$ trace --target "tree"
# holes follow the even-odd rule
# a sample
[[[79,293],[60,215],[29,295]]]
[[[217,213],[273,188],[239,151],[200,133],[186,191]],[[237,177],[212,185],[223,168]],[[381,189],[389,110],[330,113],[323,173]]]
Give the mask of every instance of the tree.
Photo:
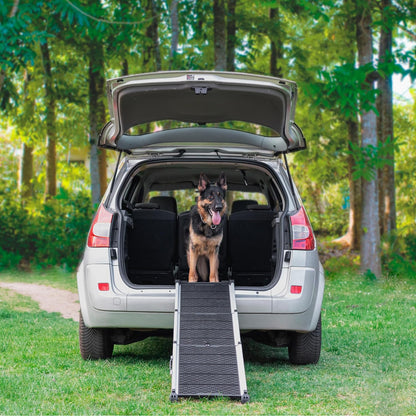
[[[226,67],[227,71],[235,71],[235,60],[236,38],[236,12],[237,0],[228,0],[227,27],[227,33],[226,56]]]
[[[214,0],[213,3],[214,32],[214,48],[215,70],[222,71],[226,70],[227,64],[227,44],[226,37],[225,6],[225,0]]]
[[[89,45],[89,71],[88,75],[89,91],[89,125],[90,147],[90,164],[91,186],[92,202],[93,206],[99,203],[104,192],[107,184],[105,168],[105,150],[97,147],[99,131],[105,123],[105,109],[103,101],[105,88],[104,69],[104,60],[103,45],[91,39]]]
[[[106,115],[104,102],[105,98],[105,59],[104,55],[105,43],[113,34],[112,27],[108,23],[105,12],[101,4],[88,0],[88,13],[78,8],[75,13],[72,9],[65,8],[61,11],[62,16],[66,17],[71,21],[77,19],[79,23],[79,31],[78,36],[69,36],[68,42],[71,42],[78,51],[83,54],[87,53],[88,61],[88,118],[89,126],[88,133],[90,149],[90,161],[91,193],[93,206],[98,205],[104,193],[107,186],[107,168],[106,153],[104,149],[98,149],[97,145],[99,132],[106,122]],[[87,15],[90,20],[85,20],[85,16]]]
[[[0,61],[0,110],[16,116],[16,123],[20,128],[20,134],[29,130],[27,126],[33,126],[33,122],[27,121],[33,114],[34,101],[28,91],[32,76],[26,67],[36,59],[37,42],[45,40],[45,31],[34,28],[32,20],[32,8],[42,7],[38,4],[21,4],[19,0],[4,1],[0,9],[0,43],[4,49]],[[22,136],[19,172],[19,189],[21,197],[25,201],[33,195],[33,144]],[[20,72],[23,76],[23,94],[18,94],[17,84],[13,78]],[[23,117],[19,114],[19,109],[22,109]]]
[[[46,40],[40,45],[44,74],[45,107],[46,117],[46,169],[45,194],[46,199],[56,195],[56,142],[57,138],[56,123],[56,100],[54,88],[54,84],[49,46],[48,42]]]
[[[377,127],[379,141],[385,144],[394,140],[393,129],[393,99],[392,76],[394,62],[392,46],[393,40],[393,32],[394,18],[391,0],[381,0],[381,19],[379,49],[379,65],[378,88],[380,92],[377,101],[377,106],[379,115]],[[381,235],[388,234],[396,229],[396,212],[395,179],[394,154],[394,147],[390,146],[391,150],[387,156],[389,162],[379,169],[379,201],[380,223],[380,231]]]
[[[270,8],[270,12],[269,16],[272,27],[269,34],[270,40],[270,75],[277,77],[283,77],[282,68],[279,64],[279,61],[283,59],[283,43],[280,17],[279,12],[279,6]]]
[[[178,5],[178,0],[171,0],[170,6],[171,28],[171,43],[170,50],[169,69],[171,70],[176,67],[176,58],[178,49],[179,33],[179,28]]]
[[[380,240],[379,217],[378,190],[378,177],[376,168],[369,165],[369,176],[363,179],[362,217],[361,256],[361,269],[364,273],[369,271],[377,277],[381,276]],[[371,10],[371,1],[368,0],[357,2],[356,26],[357,30],[357,44],[359,65],[362,67],[367,67],[371,68],[373,64],[373,43],[371,23],[372,23]],[[362,108],[361,115],[361,135],[363,151],[367,154],[366,161],[368,164],[372,163],[371,158],[372,151],[378,147],[376,126],[377,122],[377,118],[374,110],[364,106],[368,103],[361,103]],[[374,82],[370,75],[362,87],[370,91],[374,89]]]
[[[347,127],[348,147],[349,152],[347,157],[349,192],[349,222],[347,234],[344,237],[351,250],[359,250],[361,241],[361,221],[362,199],[362,177],[354,177],[354,167],[355,163],[353,155],[353,149],[359,148],[360,142],[360,137],[358,115],[358,98],[356,95],[349,103],[352,108],[348,109],[343,115]],[[341,8],[340,17],[344,23],[342,27],[344,31],[343,46],[345,53],[345,58],[351,69],[356,67],[356,31],[354,3],[350,0],[344,0],[342,10]],[[355,77],[351,74],[351,78]]]
[[[158,28],[159,24],[159,20],[157,6],[155,0],[144,0],[144,7],[146,11],[146,15],[150,17],[150,21],[145,31],[146,43],[143,53],[143,68],[148,71],[160,71],[162,68],[159,40]]]
[[[22,140],[21,154],[19,170],[19,190],[22,201],[26,201],[33,196],[33,145],[27,140]],[[28,70],[24,70],[23,102],[22,106],[28,116],[33,115],[34,100],[30,96],[28,90],[31,76]],[[22,128],[24,130],[23,125]]]

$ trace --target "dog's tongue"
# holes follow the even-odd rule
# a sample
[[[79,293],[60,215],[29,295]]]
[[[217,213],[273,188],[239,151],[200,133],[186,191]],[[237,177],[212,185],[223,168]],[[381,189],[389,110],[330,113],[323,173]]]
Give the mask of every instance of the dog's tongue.
[[[212,217],[212,221],[214,225],[219,225],[221,221],[221,217],[218,211],[214,211]]]

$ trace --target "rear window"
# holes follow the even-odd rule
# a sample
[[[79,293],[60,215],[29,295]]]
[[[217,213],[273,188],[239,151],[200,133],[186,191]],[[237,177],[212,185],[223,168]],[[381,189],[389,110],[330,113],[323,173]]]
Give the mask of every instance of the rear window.
[[[159,196],[170,196],[175,198],[177,203],[177,207],[178,213],[184,212],[189,210],[196,203],[196,199],[198,195],[197,191],[194,189],[181,189],[183,190],[165,191],[153,191],[149,192],[147,196],[146,201],[147,203],[152,197]]]
[[[166,191],[152,191],[148,193],[146,200],[147,203],[152,197],[159,196],[171,196],[175,198],[177,202],[178,213],[190,210],[191,207],[196,204],[196,199],[198,196],[198,192],[194,189],[180,189],[182,190]],[[267,205],[268,203],[266,196],[263,193],[255,192],[227,191],[226,199],[228,206],[228,213],[231,213],[234,201],[249,201],[246,205],[250,206],[251,201],[253,205]]]
[[[164,130],[168,130],[180,128],[197,127],[200,125],[196,123],[183,122],[170,120],[164,120],[162,121],[146,123],[134,126],[127,130],[126,134],[131,135],[139,135],[151,133]],[[268,127],[256,124],[239,121],[225,121],[227,122],[211,123],[205,123],[204,126],[209,127],[224,128],[226,129],[242,131],[268,137],[279,137],[280,135],[274,130]]]

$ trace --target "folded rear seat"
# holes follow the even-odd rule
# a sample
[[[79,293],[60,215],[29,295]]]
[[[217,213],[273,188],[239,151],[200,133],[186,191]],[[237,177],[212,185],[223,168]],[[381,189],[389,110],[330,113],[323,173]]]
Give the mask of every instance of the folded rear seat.
[[[176,213],[169,211],[160,209],[158,204],[152,203],[140,203],[135,205],[132,215],[133,217],[133,229],[130,233],[128,244],[129,248],[128,271],[129,277],[132,282],[138,284],[174,284],[174,278],[173,274],[177,251],[177,218]]]
[[[263,205],[250,205],[244,210],[235,212],[230,215],[229,220],[228,247],[228,251],[231,268],[232,278],[235,282],[236,286],[263,286],[269,284],[273,276],[272,248],[273,244],[273,231],[272,222],[276,214],[269,206]]]

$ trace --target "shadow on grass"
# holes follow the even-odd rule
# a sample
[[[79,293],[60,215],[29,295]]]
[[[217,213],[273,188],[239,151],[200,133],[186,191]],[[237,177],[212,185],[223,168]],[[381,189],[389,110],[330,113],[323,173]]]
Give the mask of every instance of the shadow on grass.
[[[275,366],[276,364],[283,365],[289,364],[288,357],[287,348],[281,348],[269,346],[258,342],[253,340],[249,338],[243,338],[242,342],[243,348],[243,353],[245,362],[249,362],[255,364],[267,365],[267,364]]]
[[[125,346],[115,346],[113,356],[115,360],[121,360],[134,362],[141,361],[169,360],[172,353],[172,338],[158,337],[149,337],[144,340]]]
[[[169,361],[172,353],[172,338],[166,337],[150,337],[146,339],[126,346],[116,346],[113,354],[114,360],[134,363],[140,361]],[[277,348],[262,344],[244,336],[242,343],[243,347],[243,354],[245,362],[263,365],[285,365],[289,363],[286,348]]]

